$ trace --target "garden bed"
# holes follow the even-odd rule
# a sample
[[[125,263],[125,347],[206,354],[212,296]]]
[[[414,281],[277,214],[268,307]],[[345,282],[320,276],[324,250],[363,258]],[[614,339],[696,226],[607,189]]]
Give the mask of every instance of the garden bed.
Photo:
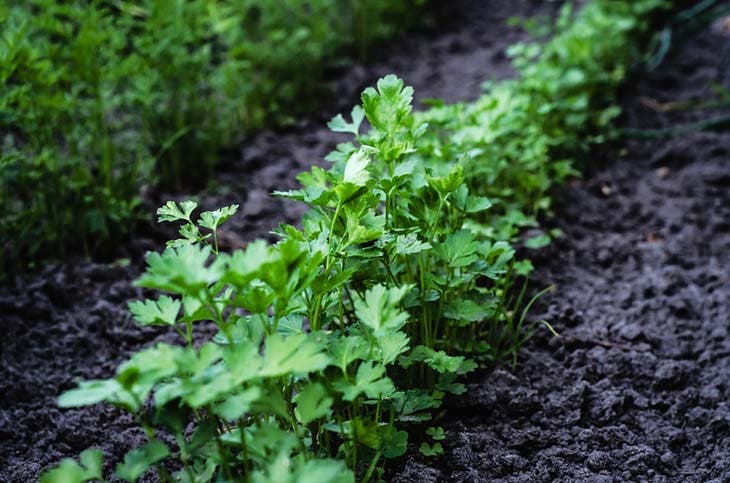
[[[390,476],[395,481],[514,481],[581,480],[722,481],[730,477],[730,397],[729,289],[730,203],[730,134],[697,133],[671,139],[623,142],[597,149],[582,180],[572,182],[559,196],[555,214],[544,225],[561,229],[565,235],[547,248],[527,253],[537,268],[533,286],[556,286],[540,300],[531,317],[547,319],[560,333],[560,338],[540,330],[521,354],[518,367],[473,375],[465,395],[449,399],[439,423],[447,432],[443,457],[429,460],[411,451]],[[174,340],[160,330],[138,328],[128,314],[126,302],[144,295],[130,284],[141,272],[142,251],[160,249],[162,237],[153,233],[123,248],[131,263],[104,264],[76,261],[52,266],[36,277],[20,279],[0,291],[2,346],[0,372],[0,480],[30,482],[44,468],[91,446],[102,448],[110,465],[146,438],[131,417],[104,405],[64,411],[54,406],[58,393],[73,386],[73,378],[110,377],[117,365],[131,353],[158,340]],[[241,213],[226,226],[222,244],[232,249],[266,233],[279,222],[299,222],[303,209],[266,193],[295,187],[294,175],[322,158],[342,138],[322,127],[327,118],[357,102],[357,93],[381,74],[394,71],[415,87],[418,98],[443,97],[450,101],[476,98],[485,72],[500,79],[512,73],[502,49],[520,38],[519,30],[503,25],[509,15],[535,15],[534,2],[463,2],[444,19],[445,31],[419,34],[400,43],[376,65],[356,67],[343,75],[337,98],[324,112],[285,131],[260,133],[243,146],[241,157],[224,166],[213,189],[201,195],[202,207],[213,208],[229,203],[242,203]],[[658,69],[639,78],[623,92],[624,127],[643,129],[676,125],[718,114],[710,110],[659,112],[668,101],[710,98],[709,81],[730,86],[730,37],[719,29],[705,30],[677,48]],[[168,197],[160,193],[149,196],[151,206]]]
[[[169,232],[150,229],[142,236],[118,248],[126,262],[108,264],[76,259],[50,266],[36,276],[21,278],[0,288],[0,330],[3,334],[0,356],[0,480],[23,483],[35,480],[42,469],[93,446],[103,450],[109,468],[121,460],[126,452],[144,440],[144,435],[130,416],[108,406],[101,405],[77,410],[62,410],[56,407],[57,395],[74,386],[74,379],[108,377],[130,354],[157,341],[176,339],[164,330],[138,327],[128,313],[127,302],[142,297],[142,291],[132,286],[132,281],[140,275],[145,251],[161,249]],[[280,222],[298,222],[303,210],[298,204],[266,196],[271,191],[296,187],[295,175],[313,163],[323,163],[324,156],[344,137],[325,128],[326,120],[357,103],[362,89],[387,72],[397,72],[416,89],[417,99],[440,98],[450,101],[475,99],[480,93],[480,84],[488,78],[506,78],[514,73],[503,50],[526,35],[519,27],[506,26],[508,17],[555,13],[559,5],[530,1],[485,3],[474,0],[464,0],[435,12],[439,28],[408,35],[383,48],[378,60],[371,65],[358,65],[338,76],[336,93],[319,115],[305,119],[288,129],[258,133],[242,145],[241,156],[223,164],[212,189],[199,195],[203,208],[219,207],[227,203],[241,203],[241,213],[228,222],[222,237],[223,247],[236,248],[257,237],[264,236]],[[149,193],[146,202],[151,208],[170,198],[165,193]]]

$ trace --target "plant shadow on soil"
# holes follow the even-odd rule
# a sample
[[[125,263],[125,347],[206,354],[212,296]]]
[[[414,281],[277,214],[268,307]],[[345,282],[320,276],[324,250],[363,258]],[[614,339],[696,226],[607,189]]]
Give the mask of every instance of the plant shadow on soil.
[[[517,370],[501,369],[473,377],[464,396],[450,399],[444,420],[437,422],[448,431],[442,458],[428,461],[413,451],[390,473],[392,481],[730,481],[730,133],[699,133],[671,139],[623,142],[594,153],[596,161],[583,178],[562,190],[551,224],[562,229],[566,235],[545,250],[530,253],[537,268],[535,286],[557,285],[555,292],[542,298],[531,317],[550,321],[562,335],[558,339],[541,330],[526,347]],[[73,261],[51,266],[41,273],[0,289],[0,482],[33,482],[42,469],[91,446],[103,449],[108,470],[145,437],[130,417],[106,405],[62,411],[55,407],[55,396],[74,385],[73,379],[108,377],[131,352],[160,340],[175,341],[161,330],[138,328],[127,314],[126,302],[144,295],[130,283],[141,271],[143,251],[160,249],[159,236],[135,240],[125,248],[132,262],[126,266]],[[297,222],[302,212],[298,206],[266,197],[271,190],[295,187],[294,175],[323,157],[341,138],[323,128],[327,119],[357,102],[359,91],[385,72],[397,72],[424,97],[444,97],[450,101],[476,97],[485,72],[501,79],[512,73],[502,50],[522,37],[518,30],[503,26],[507,16],[534,14],[536,2],[484,2],[464,0],[444,11],[446,28],[441,33],[425,32],[404,40],[372,66],[354,66],[337,81],[337,96],[347,100],[288,129],[259,133],[243,146],[240,158],[221,169],[217,185],[227,187],[224,194],[202,194],[201,205],[206,208],[241,202],[241,212],[225,234],[226,245],[234,248],[268,232],[278,222]],[[680,99],[709,97],[711,80],[730,88],[730,36],[713,27],[682,44],[665,63],[624,90],[624,126],[639,128],[670,126],[707,117],[713,112],[659,112],[647,106]],[[163,201],[164,194],[150,195],[149,205]],[[151,472],[143,481],[157,481]]]

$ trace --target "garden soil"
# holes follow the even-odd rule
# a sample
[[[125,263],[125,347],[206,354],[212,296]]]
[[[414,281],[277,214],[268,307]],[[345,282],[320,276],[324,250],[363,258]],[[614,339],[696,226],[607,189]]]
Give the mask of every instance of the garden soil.
[[[730,133],[699,133],[671,139],[626,142],[597,153],[585,176],[562,191],[549,225],[561,228],[566,235],[547,249],[529,253],[538,268],[534,286],[556,285],[552,293],[543,297],[532,315],[547,320],[559,330],[560,338],[541,330],[527,346],[515,370],[501,369],[472,377],[465,396],[449,399],[442,425],[447,431],[444,457],[429,461],[412,451],[388,479],[401,482],[440,481],[730,481],[730,138]],[[129,262],[99,263],[76,260],[50,266],[36,276],[20,278],[0,289],[0,482],[35,482],[40,471],[91,446],[103,449],[108,470],[145,438],[131,418],[105,404],[77,410],[55,408],[57,394],[74,386],[74,378],[109,378],[118,364],[133,352],[161,340],[176,341],[162,330],[137,327],[127,313],[126,303],[144,294],[130,283],[141,273],[145,250],[160,250],[166,230],[149,233],[119,248]],[[372,65],[356,65],[338,74],[332,100],[321,113],[286,129],[260,133],[245,142],[239,155],[223,166],[215,184],[199,196],[205,208],[240,202],[242,212],[231,221],[222,239],[232,249],[267,233],[280,222],[296,223],[303,210],[296,204],[266,196],[271,191],[296,187],[295,174],[317,163],[343,138],[322,128],[328,119],[358,102],[358,93],[385,73],[395,72],[416,88],[417,100],[438,97],[453,101],[476,98],[483,80],[512,75],[504,48],[524,36],[518,29],[504,25],[510,15],[554,14],[555,2],[458,0],[434,11],[438,28],[413,33],[384,48]],[[683,43],[664,64],[628,87],[624,95],[626,127],[664,127],[714,114],[710,112],[660,112],[664,102],[710,97],[710,80],[730,87],[730,38],[717,26]],[[168,197],[154,192],[146,200],[151,207]]]

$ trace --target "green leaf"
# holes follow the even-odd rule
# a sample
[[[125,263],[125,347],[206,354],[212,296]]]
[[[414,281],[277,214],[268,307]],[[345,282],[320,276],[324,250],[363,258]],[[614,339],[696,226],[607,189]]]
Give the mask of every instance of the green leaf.
[[[447,176],[441,177],[435,177],[428,175],[426,177],[428,184],[434,189],[443,197],[457,190],[464,182],[464,176],[462,164],[456,164],[452,169]]]
[[[78,383],[78,388],[64,392],[58,399],[58,405],[63,408],[86,406],[112,399],[123,389],[117,381],[113,380],[102,380],[82,381]]]
[[[42,474],[40,478],[40,483],[83,483],[92,480],[103,480],[102,469],[102,452],[94,449],[87,449],[80,454],[80,464],[74,460],[69,458],[64,459],[58,466]]]
[[[277,377],[290,374],[297,375],[303,375],[323,369],[330,363],[329,357],[324,353],[320,344],[307,334],[296,334],[285,338],[279,333],[270,336],[266,339],[264,353],[264,363],[260,374],[265,377]]]
[[[408,350],[410,341],[409,337],[404,333],[399,331],[379,338],[377,340],[381,353],[380,359],[383,364],[388,365],[394,362],[398,357],[400,355]]]
[[[223,402],[214,407],[214,413],[221,417],[230,421],[236,420],[246,413],[251,409],[252,405],[261,395],[261,389],[258,387],[251,387],[231,396],[227,397]]]
[[[483,307],[472,300],[459,298],[448,304],[444,309],[444,317],[457,321],[461,325],[466,325],[469,323],[483,321],[488,312]]]
[[[440,373],[455,373],[459,371],[466,359],[462,356],[450,356],[443,351],[437,351],[427,346],[419,345],[414,348],[409,355],[401,357],[399,361],[402,367],[407,368],[416,362],[423,362],[436,371]]]
[[[431,447],[427,442],[423,442],[419,448],[419,450],[424,456],[429,457],[434,457],[443,454],[443,449],[440,443],[436,442]]]
[[[179,311],[182,304],[180,300],[175,300],[168,296],[161,296],[157,301],[149,300],[129,302],[128,307],[134,318],[142,325],[175,325]]]
[[[167,201],[165,205],[164,205],[157,210],[158,220],[159,223],[165,222],[186,221],[190,221],[190,216],[197,206],[197,203],[193,201],[188,200],[182,202],[178,205],[175,201]]]
[[[370,174],[367,169],[370,162],[369,156],[362,150],[358,150],[350,156],[345,166],[343,178],[343,182],[352,184],[359,187],[365,186],[367,182],[370,178]]]
[[[348,380],[339,380],[334,382],[334,387],[343,394],[343,398],[347,401],[354,401],[360,394],[365,393],[367,397],[373,399],[389,397],[395,390],[392,382],[385,374],[385,368],[380,365],[375,365],[373,361],[365,361],[359,366],[354,383]]]
[[[275,191],[271,194],[274,196],[279,196],[303,202],[311,205],[322,206],[327,206],[334,197],[334,193],[320,186],[309,186],[304,189],[284,191]]]
[[[416,233],[412,233],[407,235],[399,235],[396,237],[394,255],[410,255],[422,252],[430,249],[433,247],[428,243],[420,241]]]
[[[449,235],[444,243],[437,246],[435,250],[437,254],[453,268],[467,267],[478,259],[477,252],[480,247],[480,243],[476,241],[473,233],[467,229],[463,229]]]
[[[354,473],[345,466],[344,462],[330,459],[313,459],[306,462],[293,480],[295,483],[355,483]]]
[[[123,462],[116,467],[116,475],[123,480],[130,482],[134,482],[153,465],[163,460],[170,454],[169,450],[165,444],[158,440],[153,440],[131,451],[126,454]]]
[[[421,389],[412,389],[399,394],[396,398],[395,406],[398,408],[398,420],[405,422],[421,422],[431,420],[431,414],[424,411],[440,407],[441,403],[441,399],[435,395]]]
[[[389,425],[382,431],[381,440],[381,449],[384,457],[390,459],[397,458],[403,455],[407,450],[408,433],[405,431],[399,431],[394,427]]]
[[[365,112],[361,106],[358,105],[353,107],[351,114],[352,119],[351,123],[346,122],[342,115],[340,113],[327,124],[329,129],[335,132],[341,132],[350,133],[356,136],[358,135],[360,126],[365,116]]]
[[[550,235],[546,234],[542,234],[528,239],[523,243],[526,248],[535,249],[542,248],[550,244],[551,240]]]
[[[534,267],[530,260],[526,259],[524,260],[516,261],[513,266],[514,271],[515,275],[527,277],[534,269]]]
[[[407,159],[397,164],[394,171],[393,178],[397,179],[406,177],[412,175],[417,165],[416,160],[412,159]]]
[[[466,213],[477,213],[489,209],[492,205],[491,201],[487,198],[482,196],[474,197],[476,196],[470,196],[467,198],[466,209]]]
[[[117,370],[117,382],[125,388],[132,391],[142,400],[146,399],[148,393],[155,384],[170,376],[174,375],[178,370],[178,365],[184,361],[192,353],[192,349],[188,349],[159,342],[155,347],[145,349],[133,355],[130,359],[119,366]]]
[[[404,82],[394,75],[390,74],[377,81],[377,90],[373,88],[368,88],[363,92],[361,97],[365,113],[368,120],[375,129],[385,132],[393,132],[411,112],[411,105],[413,97],[413,88],[404,86]]]
[[[262,415],[268,417],[273,414],[278,416],[284,420],[288,420],[290,417],[288,401],[285,401],[280,391],[275,385],[279,382],[269,385],[266,392],[258,399],[254,403],[252,407],[252,413]]]
[[[192,380],[186,381],[184,399],[191,407],[198,408],[206,406],[240,390],[241,384],[257,377],[261,362],[258,350],[259,344],[251,341],[241,341],[225,348],[213,343],[207,343],[201,348],[199,356],[194,362],[194,366],[187,368],[193,372]],[[223,357],[225,364],[219,364],[221,357]]]
[[[213,283],[219,280],[223,273],[223,258],[218,258],[209,265],[208,260],[212,252],[212,248],[208,246],[202,247],[195,245],[186,245],[176,248],[168,248],[162,254],[152,253],[147,258],[148,269],[136,282],[136,285],[168,292],[186,295],[197,295],[200,289],[204,289]]]
[[[381,427],[373,419],[360,417],[356,417],[350,421],[349,434],[358,444],[366,446],[372,449],[379,449],[381,446]]]
[[[198,241],[200,237],[200,233],[197,227],[191,223],[187,223],[180,227],[179,234],[184,237],[187,241],[193,243]]]
[[[225,274],[225,280],[238,286],[245,287],[254,279],[258,277],[262,269],[263,265],[273,262],[276,258],[274,251],[264,240],[259,239],[248,244],[245,250],[236,250],[231,256],[228,262],[228,269]]]
[[[177,471],[172,474],[173,480],[176,483],[194,483],[209,482],[213,481],[213,477],[217,469],[218,465],[213,459],[208,458],[202,463],[192,466],[187,466],[183,469]]]
[[[352,183],[345,182],[338,184],[334,187],[334,191],[338,198],[341,203],[346,203],[354,200],[362,196],[367,192],[367,188],[364,186],[359,186]]]
[[[334,191],[341,203],[346,203],[355,199],[361,196],[367,192],[366,185],[370,178],[370,174],[367,168],[370,162],[369,156],[361,149],[351,154],[345,166],[342,182],[335,185]]]
[[[206,228],[212,231],[216,231],[219,226],[235,214],[239,206],[238,204],[234,204],[212,211],[208,211],[201,213],[198,223],[201,227]]]
[[[349,336],[347,337],[338,337],[333,339],[328,345],[333,365],[337,366],[343,373],[347,373],[347,367],[354,361],[366,358],[368,351],[368,345],[364,339],[360,336]]]
[[[356,315],[361,322],[373,330],[373,334],[378,338],[394,333],[404,325],[408,318],[408,313],[399,309],[398,304],[411,286],[394,287],[390,289],[386,289],[384,285],[378,284],[366,291],[364,298],[356,298],[354,302]]]
[[[183,306],[183,311],[185,318],[193,320],[204,320],[199,318],[206,312],[203,310],[203,302],[199,298],[191,296],[183,296],[182,300]]]
[[[458,383],[454,381],[458,378],[458,374],[453,372],[447,372],[440,374],[439,381],[435,386],[438,390],[456,395],[460,395],[466,392],[466,386],[462,383]]]
[[[325,158],[325,160],[335,163],[344,163],[348,159],[350,155],[358,149],[353,143],[349,142],[344,142],[346,143],[341,143],[336,146],[336,150],[329,153]]]
[[[278,330],[282,335],[286,336],[306,332],[303,325],[304,319],[303,314],[290,314],[286,316],[281,318],[279,322]]]
[[[369,242],[378,239],[382,234],[382,224],[384,224],[384,218],[361,217],[356,213],[350,210],[345,210],[346,223],[347,241],[347,246]],[[370,226],[365,225],[370,224]]]
[[[430,427],[426,430],[426,434],[430,436],[433,440],[438,441],[444,440],[446,436],[445,437],[445,432],[442,427],[438,426],[440,427]]]
[[[166,242],[166,247],[174,248],[190,244],[197,243],[209,237],[211,235],[202,236],[197,226],[189,222],[181,226],[178,233],[184,238],[170,240]]]
[[[295,414],[300,423],[306,425],[315,420],[325,416],[328,414],[333,402],[327,391],[323,385],[319,383],[311,383],[295,396],[292,400],[296,403]]]

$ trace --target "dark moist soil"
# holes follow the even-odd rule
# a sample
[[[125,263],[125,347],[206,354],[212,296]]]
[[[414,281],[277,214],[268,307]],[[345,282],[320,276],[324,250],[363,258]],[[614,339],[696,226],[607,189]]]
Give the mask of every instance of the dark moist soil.
[[[528,345],[516,370],[502,369],[477,376],[464,396],[450,399],[442,425],[447,433],[444,456],[433,462],[414,456],[405,462],[393,482],[578,481],[615,482],[621,481],[730,482],[730,133],[700,133],[652,141],[625,141],[616,148],[597,151],[583,179],[562,190],[554,217],[548,222],[565,231],[565,238],[533,256],[536,286],[557,285],[553,293],[544,297],[533,314],[550,322],[561,334],[557,339],[543,329]],[[668,102],[712,99],[711,82],[730,88],[730,34],[717,23],[685,42],[655,71],[644,75],[624,91],[624,126],[635,129],[662,128],[730,113],[730,108],[682,112],[659,112]]]
[[[60,393],[75,386],[74,379],[108,378],[131,353],[161,340],[177,341],[163,330],[138,328],[127,313],[126,302],[142,297],[142,291],[132,286],[132,281],[142,272],[144,251],[162,249],[164,229],[125,243],[119,250],[128,257],[127,263],[107,264],[76,260],[50,266],[37,275],[18,279],[0,289],[0,482],[25,483],[35,481],[42,470],[91,446],[104,451],[107,473],[131,449],[146,439],[129,416],[104,404],[77,410],[59,410],[54,401]],[[417,99],[442,98],[450,102],[477,98],[482,81],[513,75],[503,49],[526,36],[520,29],[504,25],[510,16],[553,15],[559,3],[533,0],[460,0],[433,4],[434,27],[406,35],[382,49],[373,65],[356,65],[338,74],[332,99],[325,100],[322,112],[285,130],[262,132],[245,142],[238,157],[222,167],[213,187],[199,195],[202,207],[213,208],[229,203],[240,203],[242,212],[230,221],[222,238],[224,247],[236,248],[255,238],[264,236],[281,222],[297,223],[303,208],[268,196],[269,191],[296,188],[295,175],[313,164],[322,164],[324,156],[347,137],[330,133],[325,126],[327,120],[359,102],[359,92],[383,75],[393,72],[415,87]],[[168,196],[152,193],[147,200],[151,207],[159,206]],[[157,481],[151,473],[144,481]]]

